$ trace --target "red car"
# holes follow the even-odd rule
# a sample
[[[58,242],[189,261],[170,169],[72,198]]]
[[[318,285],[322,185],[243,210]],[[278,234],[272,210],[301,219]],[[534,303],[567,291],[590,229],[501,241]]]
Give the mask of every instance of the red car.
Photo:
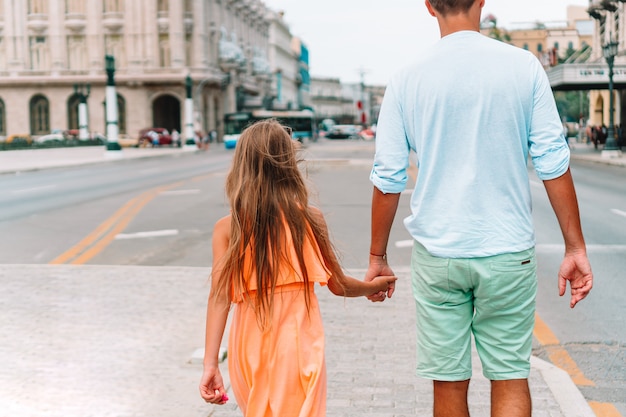
[[[173,141],[170,133],[167,129],[163,128],[154,127],[152,128],[147,128],[140,130],[139,135],[139,146],[143,147],[154,146],[155,142],[155,134],[158,141],[158,146],[173,146]]]

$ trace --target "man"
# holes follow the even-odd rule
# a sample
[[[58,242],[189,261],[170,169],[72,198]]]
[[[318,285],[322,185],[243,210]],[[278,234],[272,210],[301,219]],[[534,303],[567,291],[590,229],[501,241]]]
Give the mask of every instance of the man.
[[[426,0],[427,11],[438,20],[442,39],[420,57],[417,63],[393,76],[387,87],[377,125],[376,154],[371,179],[374,185],[372,205],[372,232],[369,266],[365,279],[393,274],[386,258],[387,242],[401,192],[405,188],[410,151],[415,152],[418,172],[411,203],[411,215],[403,222],[414,239],[411,270],[417,317],[417,375],[434,380],[434,416],[468,416],[467,394],[471,372],[471,338],[473,334],[486,377],[492,381],[492,416],[531,416],[531,401],[528,384],[537,285],[530,189],[527,165],[528,155],[547,192],[564,237],[566,251],[558,275],[559,294],[564,295],[568,280],[571,288],[571,309],[591,291],[593,278],[580,225],[578,206],[569,166],[569,152],[548,80],[538,60],[529,52],[488,38],[479,33],[480,18],[484,0]],[[393,289],[373,296],[371,301],[382,301]]]

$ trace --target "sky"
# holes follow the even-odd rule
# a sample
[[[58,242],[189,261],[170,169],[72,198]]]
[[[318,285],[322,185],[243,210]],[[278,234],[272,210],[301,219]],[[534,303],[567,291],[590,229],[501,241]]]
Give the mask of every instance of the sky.
[[[309,49],[309,67],[312,76],[339,78],[344,83],[358,82],[362,78],[367,85],[385,85],[393,73],[412,62],[422,51],[435,43],[439,38],[439,32],[435,18],[429,16],[423,0],[261,0],[272,10],[285,12],[284,18],[294,36],[300,37]],[[540,21],[545,23],[566,21],[568,5],[589,7],[589,0],[486,0],[482,15],[493,14],[497,19],[497,26],[508,29],[519,28],[522,24]]]

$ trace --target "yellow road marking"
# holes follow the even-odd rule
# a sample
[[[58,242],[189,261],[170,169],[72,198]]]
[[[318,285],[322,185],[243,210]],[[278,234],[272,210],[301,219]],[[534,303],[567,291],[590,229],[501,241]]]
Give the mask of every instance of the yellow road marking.
[[[114,240],[115,236],[123,231],[137,214],[153,199],[160,193],[183,184],[180,182],[156,188],[145,192],[127,202],[109,218],[99,225],[95,230],[74,246],[50,262],[50,264],[72,264],[76,265],[85,263],[101,252]]]
[[[592,409],[597,417],[622,417],[621,413],[617,409],[613,404],[607,403],[599,403],[601,402],[590,401],[589,403]]]

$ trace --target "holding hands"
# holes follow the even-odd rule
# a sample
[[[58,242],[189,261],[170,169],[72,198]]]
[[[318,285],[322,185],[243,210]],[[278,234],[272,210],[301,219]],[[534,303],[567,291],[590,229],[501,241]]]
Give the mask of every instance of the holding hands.
[[[395,289],[395,281],[397,280],[392,270],[388,264],[385,256],[370,255],[369,266],[364,279],[365,282],[377,282],[382,281],[387,283],[387,287],[380,287],[377,292],[373,293],[366,298],[373,302],[383,302],[387,297],[391,298]],[[393,280],[388,279],[393,277]]]

